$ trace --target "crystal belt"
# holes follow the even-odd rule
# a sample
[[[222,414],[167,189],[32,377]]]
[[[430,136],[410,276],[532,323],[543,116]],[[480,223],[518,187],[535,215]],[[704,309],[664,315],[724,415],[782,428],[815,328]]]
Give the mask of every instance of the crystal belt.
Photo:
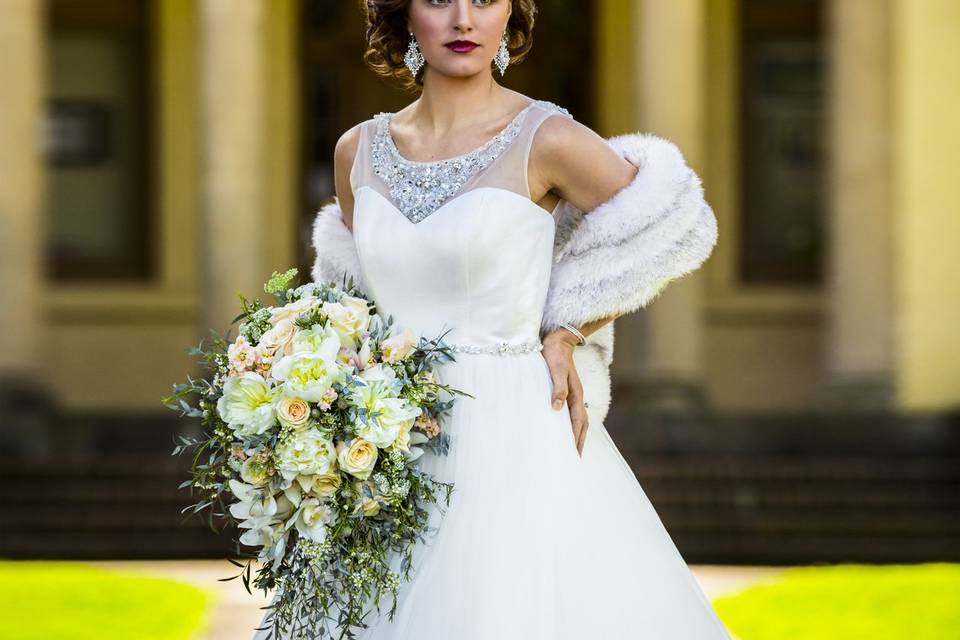
[[[483,353],[497,355],[510,355],[535,352],[542,350],[543,346],[539,339],[527,342],[517,343],[501,342],[490,345],[451,344],[449,349],[453,352],[457,352],[477,354]]]

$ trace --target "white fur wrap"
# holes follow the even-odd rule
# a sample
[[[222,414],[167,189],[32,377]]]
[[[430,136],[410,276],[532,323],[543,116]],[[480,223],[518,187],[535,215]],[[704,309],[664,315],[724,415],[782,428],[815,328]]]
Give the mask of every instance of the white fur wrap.
[[[634,180],[611,198],[586,214],[564,201],[558,212],[552,273],[541,329],[541,336],[565,322],[578,326],[605,317],[622,315],[644,307],[654,300],[668,283],[697,269],[710,255],[718,239],[717,221],[710,206],[705,202],[701,180],[689,166],[675,144],[657,135],[637,132],[608,138],[607,142],[626,159],[640,168]],[[319,210],[313,226],[313,245],[317,253],[311,276],[315,282],[342,282],[351,275],[357,288],[368,292],[351,232],[344,226],[337,198]],[[574,361],[584,389],[590,424],[600,424],[606,417],[610,402],[610,367],[613,357],[613,321],[587,336],[587,344],[575,350]]]

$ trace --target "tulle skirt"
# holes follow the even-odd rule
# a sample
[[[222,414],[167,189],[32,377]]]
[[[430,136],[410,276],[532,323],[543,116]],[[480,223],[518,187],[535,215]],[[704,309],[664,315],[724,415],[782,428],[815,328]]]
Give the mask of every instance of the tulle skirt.
[[[441,480],[456,484],[448,506],[433,509],[430,525],[438,528],[415,552],[411,581],[402,584],[394,619],[387,617],[392,599],[381,600],[381,611],[370,613],[370,627],[355,631],[360,640],[569,640],[602,639],[705,640],[730,638],[631,470],[602,424],[590,424],[581,456],[576,451],[567,405],[556,411],[550,405],[552,383],[546,362],[539,351],[520,355],[457,354],[457,361],[439,365],[441,380],[476,397],[458,396],[443,426],[452,439],[449,455],[425,454],[421,459],[422,468]]]

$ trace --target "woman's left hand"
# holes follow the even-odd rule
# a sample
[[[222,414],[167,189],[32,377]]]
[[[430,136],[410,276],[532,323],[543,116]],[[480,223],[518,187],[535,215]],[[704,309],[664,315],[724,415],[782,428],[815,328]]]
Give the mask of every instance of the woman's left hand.
[[[570,414],[575,445],[581,457],[588,426],[588,421],[582,384],[574,363],[573,355],[577,342],[576,336],[564,329],[559,329],[543,337],[543,355],[548,365],[553,385],[551,402],[554,409],[561,410],[566,399]]]

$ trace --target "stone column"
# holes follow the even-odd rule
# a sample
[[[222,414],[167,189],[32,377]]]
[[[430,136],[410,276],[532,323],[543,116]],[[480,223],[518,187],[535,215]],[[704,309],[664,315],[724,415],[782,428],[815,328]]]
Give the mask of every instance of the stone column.
[[[955,411],[960,404],[960,254],[956,247],[960,233],[960,191],[958,187],[957,152],[960,147],[960,120],[956,117],[960,100],[960,46],[960,4],[954,0],[893,0],[891,22],[893,33],[893,167],[894,249],[890,257],[895,266],[896,314],[896,380],[898,408],[913,411]]]
[[[893,367],[894,275],[896,261],[892,259],[893,212],[891,205],[891,111],[890,0],[835,0],[829,3],[827,32],[830,67],[828,73],[830,167],[829,172],[828,261],[828,336],[826,341],[824,386],[819,390],[819,406],[836,410],[886,409],[892,401],[891,375]]]
[[[5,85],[0,103],[0,180],[0,328],[0,376],[15,381],[37,372],[37,343],[42,330],[41,304],[44,250],[43,237],[43,160],[42,156],[43,122],[43,26],[42,3],[16,0],[0,0],[0,48],[5,52],[0,58],[0,77]]]
[[[0,0],[0,76],[4,84],[3,96],[0,100],[0,254],[0,416],[0,456],[42,456],[50,451],[52,444],[49,434],[53,406],[42,372],[40,341],[45,331],[42,305],[44,290],[44,126],[44,32],[42,3],[16,0]]]
[[[705,110],[707,93],[706,76],[706,0],[637,0],[635,38],[638,45],[637,75],[638,93],[636,120],[641,130],[658,134],[676,143],[694,170],[703,175],[706,152]],[[702,400],[704,322],[702,317],[703,275],[697,272],[670,284],[660,298],[645,311],[616,321],[623,348],[618,350],[628,377],[656,383],[656,388],[646,384],[648,397],[638,398],[644,406],[694,406]],[[627,352],[627,347],[633,353],[644,347],[647,354],[645,361]]]
[[[223,333],[239,311],[239,295],[267,300],[261,286],[271,273],[264,257],[266,239],[261,221],[265,202],[264,107],[266,97],[264,32],[268,5],[264,0],[202,0],[200,7],[200,45],[202,100],[201,135],[203,139],[203,246],[205,305],[204,325]]]

